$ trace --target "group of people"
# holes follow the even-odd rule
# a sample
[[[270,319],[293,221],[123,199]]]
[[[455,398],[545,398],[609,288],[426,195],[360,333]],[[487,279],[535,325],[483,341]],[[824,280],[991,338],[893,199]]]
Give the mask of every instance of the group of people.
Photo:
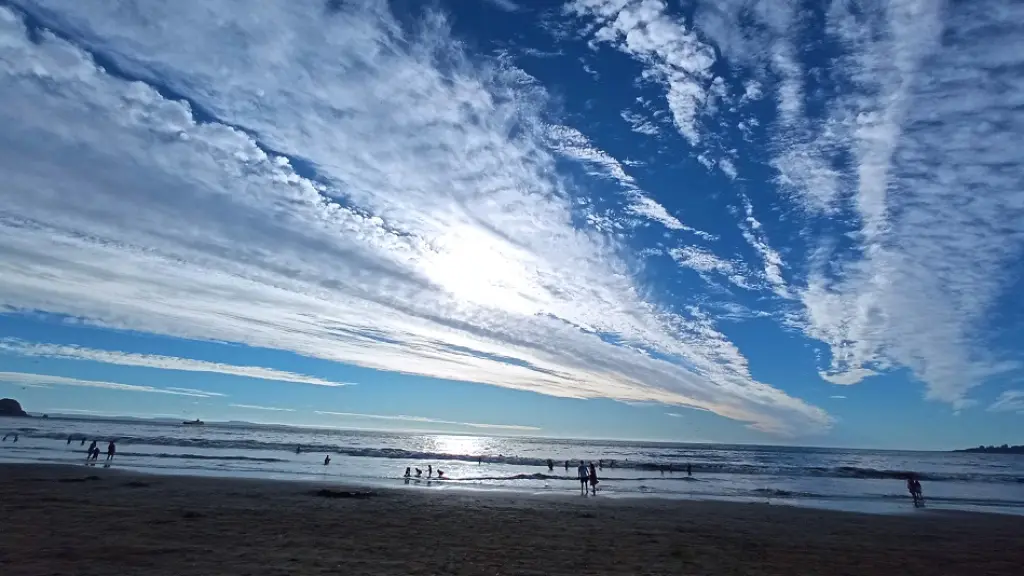
[[[13,443],[17,443],[19,439],[19,435],[17,433],[13,433]],[[7,440],[12,434],[5,434],[2,439],[3,442],[6,442]]]
[[[93,440],[87,450],[86,463],[97,461],[101,453],[96,440]],[[115,442],[111,440],[108,444],[106,462],[112,461],[116,453],[116,447]],[[67,443],[71,444],[71,438],[69,435]],[[84,438],[81,442],[83,446],[85,442]]]
[[[589,462],[589,466],[585,465],[581,460],[577,469],[578,478],[581,486],[581,495],[585,496],[589,494],[596,495],[597,486],[599,482],[597,475],[597,470],[593,462]]]
[[[420,479],[423,475],[423,471],[418,468],[407,467],[405,470],[404,477],[407,480],[414,477]],[[427,474],[427,478],[432,478],[434,473],[433,465],[428,465]],[[443,470],[437,468],[437,479],[445,479],[445,474]],[[413,470],[415,470],[415,476],[413,476]]]

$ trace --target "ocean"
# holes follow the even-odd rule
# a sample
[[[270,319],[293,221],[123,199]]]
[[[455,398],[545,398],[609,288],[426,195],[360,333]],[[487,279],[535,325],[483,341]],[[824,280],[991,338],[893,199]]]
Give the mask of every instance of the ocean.
[[[879,513],[913,511],[903,477],[908,471],[919,475],[928,508],[1024,514],[1024,458],[1020,455],[635,442],[381,432],[302,428],[235,423],[188,426],[173,422],[52,418],[44,419],[0,418],[0,433],[20,435],[0,444],[0,463],[35,462],[85,465],[87,443],[95,438],[103,453],[97,465],[104,466],[107,440],[116,440],[117,452],[112,467],[144,472],[331,482],[376,487],[441,490],[490,490],[537,494],[579,494],[576,466],[580,460],[602,463],[598,498],[652,497],[760,502]],[[423,469],[424,478],[407,480],[403,476],[406,467]],[[443,471],[447,479],[425,478],[428,467]],[[328,453],[332,462],[322,464]],[[555,461],[550,471],[547,460]]]

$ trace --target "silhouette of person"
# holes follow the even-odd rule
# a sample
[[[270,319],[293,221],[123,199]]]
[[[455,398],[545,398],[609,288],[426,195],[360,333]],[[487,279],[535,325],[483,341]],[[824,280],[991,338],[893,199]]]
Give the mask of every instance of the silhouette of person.
[[[112,460],[116,452],[116,447],[114,442],[110,441],[108,444],[107,453],[107,457],[106,459],[108,462]]]
[[[422,476],[422,470],[418,468],[416,468],[415,471],[415,475],[418,479],[419,478]]]
[[[13,438],[13,443],[17,443],[19,439],[19,435],[16,433]]]
[[[97,448],[97,441],[93,440],[88,448],[87,453],[88,454],[87,458],[91,458],[91,457],[93,453]]]
[[[84,438],[82,438],[80,444],[80,446],[84,446],[86,441],[86,439]]]
[[[912,497],[914,506],[919,508],[919,496],[917,488],[916,481],[913,475],[908,475],[906,481],[908,491]]]
[[[443,470],[439,469],[437,471],[437,475],[438,479],[444,479],[444,474]]]
[[[4,435],[1,441],[6,442],[8,438],[9,435]]]
[[[553,471],[553,467],[554,465],[552,460],[548,458],[547,463],[547,464],[549,471]]]
[[[581,488],[581,495],[586,495],[588,492],[588,486],[587,486],[589,478],[588,471],[587,467],[584,464],[581,460],[577,469],[578,473],[578,478],[580,482]]]
[[[569,470],[569,462],[567,459],[564,464],[566,472]]]
[[[604,462],[602,458],[598,463],[598,468],[602,470],[603,470]]]
[[[72,441],[72,437],[69,435],[67,439],[67,441],[66,445],[70,445],[71,441]]]
[[[691,464],[687,463],[687,475],[688,477],[692,477],[692,468]]]
[[[296,449],[295,453],[297,454],[301,454],[301,446],[297,446]]]
[[[592,461],[589,466],[589,480],[591,488],[592,494],[596,496],[596,488],[599,481],[597,475],[594,464]]]
[[[409,467],[408,466],[405,470],[404,476],[405,478],[409,478],[411,475],[411,468]]]
[[[325,456],[325,459],[323,465],[326,466],[330,464],[330,458],[329,454]]]
[[[433,473],[432,465],[428,465],[428,471],[427,475],[429,477],[427,478],[432,477]]]

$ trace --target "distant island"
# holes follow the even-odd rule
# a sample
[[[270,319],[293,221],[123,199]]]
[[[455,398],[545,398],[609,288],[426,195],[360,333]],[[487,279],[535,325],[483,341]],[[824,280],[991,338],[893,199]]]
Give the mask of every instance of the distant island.
[[[19,402],[13,399],[8,398],[0,399],[0,416],[4,416],[27,417],[28,415],[22,408]]]
[[[1005,444],[1001,446],[980,446],[966,449],[956,450],[953,452],[980,453],[1016,454],[1024,454],[1024,445],[1009,445]]]

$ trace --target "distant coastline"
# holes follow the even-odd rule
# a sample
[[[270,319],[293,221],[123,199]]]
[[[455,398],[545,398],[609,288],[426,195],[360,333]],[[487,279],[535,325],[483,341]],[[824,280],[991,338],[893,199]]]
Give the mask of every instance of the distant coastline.
[[[954,450],[954,452],[969,453],[983,453],[1006,454],[1024,454],[1024,445],[1009,445],[1005,444],[1000,446],[980,446],[966,449]]]

